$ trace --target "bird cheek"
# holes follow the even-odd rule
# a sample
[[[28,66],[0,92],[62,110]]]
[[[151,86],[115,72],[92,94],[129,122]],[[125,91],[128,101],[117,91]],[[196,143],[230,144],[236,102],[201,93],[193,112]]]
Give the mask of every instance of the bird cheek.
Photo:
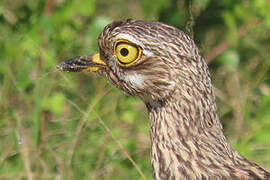
[[[126,83],[131,84],[129,85],[135,89],[143,89],[144,87],[144,81],[146,81],[146,77],[140,74],[136,73],[127,73],[123,78],[123,79]]]

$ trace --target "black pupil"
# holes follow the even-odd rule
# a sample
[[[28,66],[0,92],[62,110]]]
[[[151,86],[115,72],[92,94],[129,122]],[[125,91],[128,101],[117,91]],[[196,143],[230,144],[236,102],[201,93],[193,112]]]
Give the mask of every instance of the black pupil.
[[[129,53],[128,49],[124,48],[123,47],[120,51],[121,55],[123,56],[127,56]]]

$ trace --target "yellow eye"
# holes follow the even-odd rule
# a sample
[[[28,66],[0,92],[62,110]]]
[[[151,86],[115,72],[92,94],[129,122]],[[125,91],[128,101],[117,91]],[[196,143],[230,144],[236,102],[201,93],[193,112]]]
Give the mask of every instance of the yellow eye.
[[[133,64],[140,58],[141,54],[141,49],[138,47],[130,43],[126,42],[120,42],[116,44],[115,49],[115,55],[117,56],[119,64],[125,66],[127,66]]]

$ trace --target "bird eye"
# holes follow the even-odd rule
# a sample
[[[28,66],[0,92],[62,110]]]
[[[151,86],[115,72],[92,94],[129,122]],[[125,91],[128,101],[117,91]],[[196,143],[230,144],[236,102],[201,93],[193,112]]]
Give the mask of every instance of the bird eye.
[[[138,47],[130,43],[126,42],[120,42],[116,43],[114,51],[115,51],[115,55],[117,56],[119,64],[125,66],[127,66],[135,63],[140,57],[141,53],[141,49]]]

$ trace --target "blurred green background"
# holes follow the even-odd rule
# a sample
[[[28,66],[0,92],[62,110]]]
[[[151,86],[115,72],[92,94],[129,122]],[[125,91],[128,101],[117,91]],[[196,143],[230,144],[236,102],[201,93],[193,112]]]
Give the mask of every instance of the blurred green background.
[[[97,52],[97,37],[105,25],[115,20],[128,18],[152,20],[158,20],[177,27],[189,34],[193,37],[209,65],[217,98],[220,118],[224,126],[224,131],[232,145],[246,157],[262,166],[269,171],[270,167],[270,30],[270,0],[221,0],[217,1],[203,0],[185,1],[181,0],[21,0],[0,0],[0,179],[137,179],[152,179],[150,159],[149,123],[144,105],[139,99],[127,96],[109,84],[102,78],[90,73],[68,73],[58,72],[54,67],[61,61],[75,56]],[[133,159],[142,172],[137,169],[127,156]]]

